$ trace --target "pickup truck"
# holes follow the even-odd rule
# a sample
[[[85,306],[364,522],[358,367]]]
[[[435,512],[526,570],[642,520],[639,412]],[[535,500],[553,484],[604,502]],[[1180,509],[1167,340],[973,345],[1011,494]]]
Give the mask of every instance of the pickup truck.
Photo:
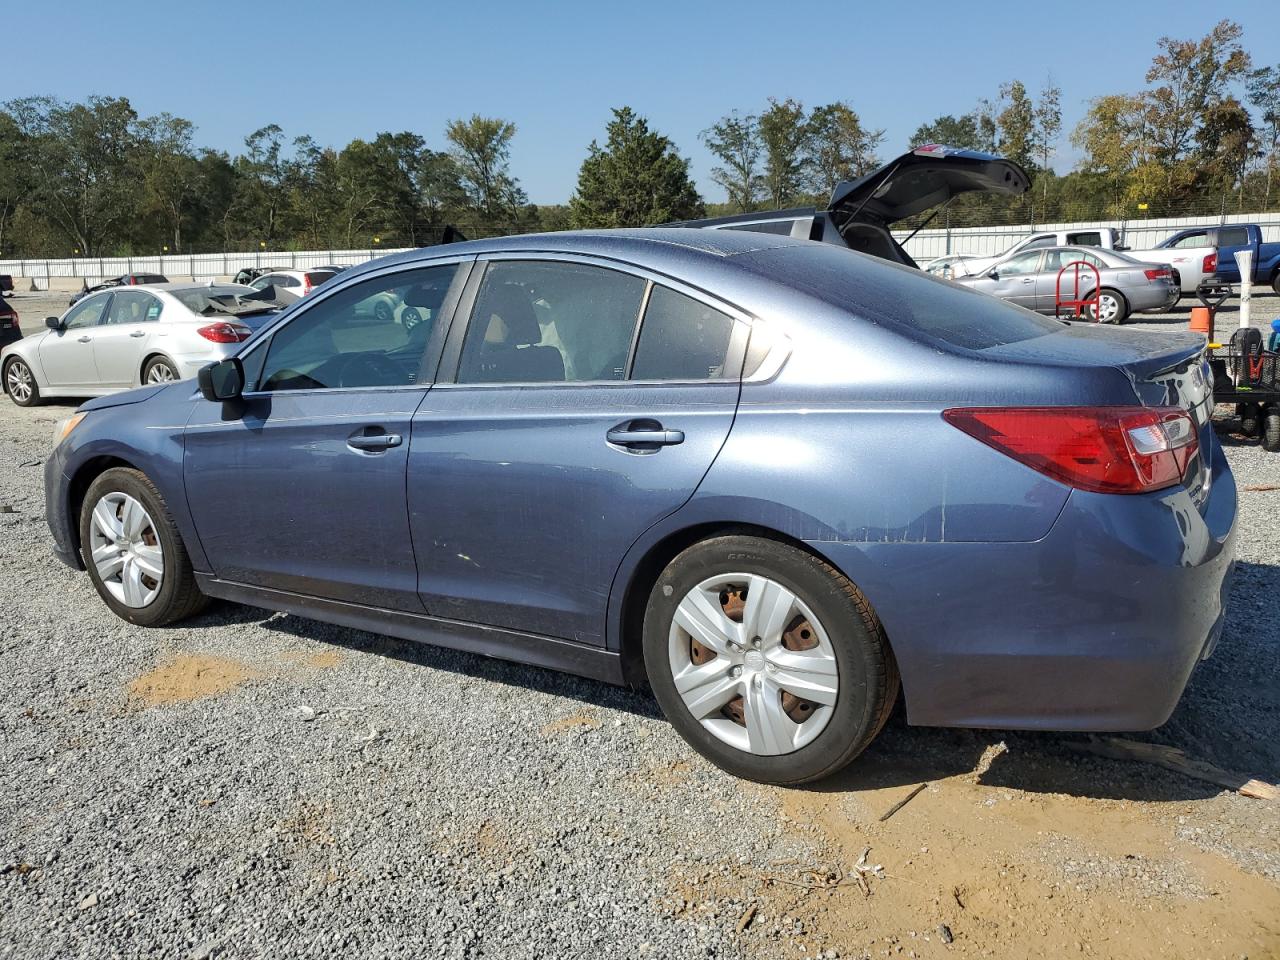
[[[1269,284],[1280,295],[1280,242],[1263,243],[1261,228],[1255,224],[1224,224],[1216,226],[1191,228],[1176,233],[1158,245],[1157,249],[1180,249],[1207,245],[1216,246],[1218,253],[1217,269],[1213,280],[1236,285],[1241,282],[1239,268],[1234,255],[1242,250],[1252,250],[1254,254],[1252,284]]]
[[[1087,228],[1074,230],[1038,233],[1027,236],[1000,254],[970,257],[962,254],[951,255],[944,259],[948,260],[949,274],[953,278],[982,275],[998,261],[1003,261],[1022,251],[1041,248],[1071,246],[1085,246],[1113,250],[1123,250],[1120,232],[1113,228]],[[930,272],[937,272],[933,268],[938,261],[933,261],[924,268]]]

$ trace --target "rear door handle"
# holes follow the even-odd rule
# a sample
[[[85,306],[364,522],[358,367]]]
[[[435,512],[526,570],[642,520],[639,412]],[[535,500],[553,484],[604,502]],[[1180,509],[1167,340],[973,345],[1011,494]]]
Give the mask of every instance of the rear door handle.
[[[384,450],[398,446],[403,442],[401,434],[384,433],[369,435],[358,434],[350,437],[347,442],[350,447],[363,451],[377,451]]]
[[[135,338],[139,338],[145,336],[145,331],[141,330],[137,330],[130,333],[129,336]]]
[[[607,431],[606,438],[608,442],[622,446],[664,446],[681,444],[685,438],[684,432],[679,430],[667,430],[660,427],[642,427],[635,424],[625,424]]]

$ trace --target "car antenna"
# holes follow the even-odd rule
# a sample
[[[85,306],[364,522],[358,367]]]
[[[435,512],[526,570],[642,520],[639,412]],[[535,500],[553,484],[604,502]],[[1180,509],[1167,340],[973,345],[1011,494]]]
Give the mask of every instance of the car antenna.
[[[880,182],[851,213],[846,222],[846,226],[853,221],[864,206],[868,203],[871,198],[885,188],[901,165],[900,161],[894,165]],[[843,237],[843,228],[840,233]]]

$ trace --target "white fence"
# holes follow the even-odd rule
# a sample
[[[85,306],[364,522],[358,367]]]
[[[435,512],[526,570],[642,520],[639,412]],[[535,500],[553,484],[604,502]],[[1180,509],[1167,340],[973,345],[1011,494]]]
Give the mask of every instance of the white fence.
[[[1133,250],[1148,249],[1176,232],[1195,227],[1219,225],[1223,223],[1256,223],[1261,225],[1264,241],[1280,241],[1280,213],[1230,215],[1224,218],[1206,217],[1095,221],[1065,224],[1047,224],[922,230],[906,244],[906,249],[916,261],[922,265],[935,258],[953,253],[981,256],[992,256],[1003,252],[1020,239],[1032,233],[1089,228],[1115,228],[1121,231],[1126,245]],[[908,234],[904,232],[898,235],[899,242]]]
[[[113,258],[80,258],[0,261],[0,274],[13,275],[16,287],[19,279],[33,281],[38,289],[47,290],[52,285],[60,287],[77,286],[76,280],[84,280],[89,285],[131,272],[159,273],[174,281],[194,280],[200,282],[234,276],[241,268],[252,267],[306,269],[329,264],[355,265],[379,256],[402,251],[398,249],[368,249],[364,250],[290,251],[123,257]]]

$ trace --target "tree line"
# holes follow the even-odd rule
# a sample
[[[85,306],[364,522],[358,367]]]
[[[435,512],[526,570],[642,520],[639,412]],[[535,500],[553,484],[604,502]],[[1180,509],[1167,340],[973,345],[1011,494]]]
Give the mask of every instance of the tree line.
[[[167,113],[143,118],[124,97],[95,97],[76,103],[35,95],[0,104],[0,257],[87,256],[223,250],[359,248],[430,245],[450,226],[468,236],[586,227],[634,226],[719,214],[824,202],[836,183],[875,171],[886,159],[885,131],[867,128],[850,102],[838,101],[809,108],[797,100],[771,98],[757,111],[733,111],[710,124],[699,138],[716,162],[710,174],[727,199],[710,205],[700,196],[678,147],[628,106],[613,109],[602,139],[588,145],[574,192],[566,204],[532,205],[512,170],[512,147],[518,128],[509,120],[476,115],[449,121],[435,145],[415,131],[382,132],[335,149],[272,124],[251,132],[235,154],[197,145],[193,122]],[[980,194],[958,198],[944,213],[951,225],[1039,222],[1280,209],[1280,65],[1257,68],[1243,46],[1241,26],[1225,19],[1200,39],[1160,38],[1142,90],[1097,97],[1067,139],[1081,154],[1075,169],[1059,174],[1053,164],[1064,139],[1061,89],[1050,76],[1033,93],[1021,79],[1011,79],[965,114],[939,116],[917,128],[906,148],[934,142],[1003,154],[1021,163],[1033,177],[1033,190],[1019,199]]]

